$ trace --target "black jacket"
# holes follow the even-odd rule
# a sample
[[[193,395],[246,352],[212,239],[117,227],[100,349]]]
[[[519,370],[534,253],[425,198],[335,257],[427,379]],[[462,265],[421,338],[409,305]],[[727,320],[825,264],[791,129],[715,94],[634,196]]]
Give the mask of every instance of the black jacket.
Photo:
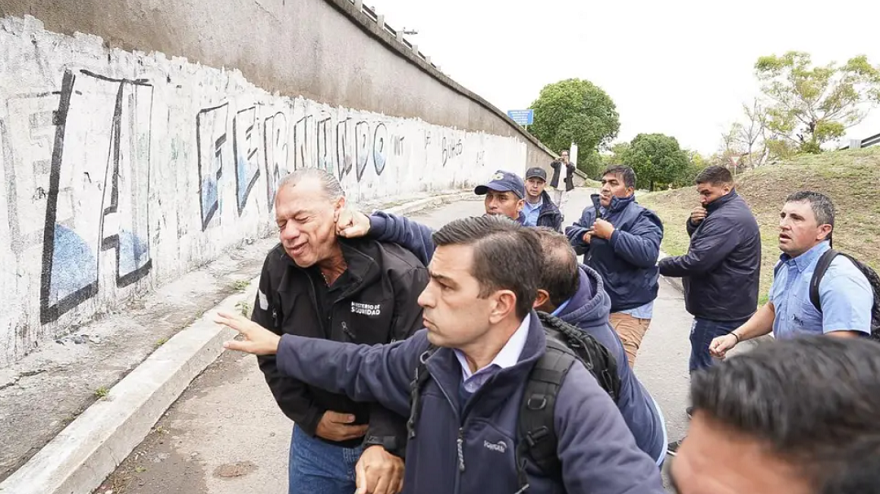
[[[543,191],[542,193],[543,203],[538,217],[536,226],[541,227],[548,227],[560,233],[564,217],[558,207],[552,200],[547,192]]]
[[[736,321],[748,318],[757,310],[761,256],[761,241],[759,227],[747,204],[735,191],[718,199],[707,206],[707,216],[697,227],[687,220],[687,230],[691,238],[688,253],[682,256],[664,258],[659,264],[660,275],[673,277],[682,277],[687,311],[696,317],[716,321]]]
[[[573,182],[576,168],[575,165],[569,162],[566,165],[568,171],[565,181],[566,192],[570,191],[574,189],[574,184]],[[558,188],[559,179],[561,171],[561,166],[562,162],[557,160],[550,164],[554,171],[550,184],[552,188]]]
[[[368,239],[339,239],[347,265],[348,284],[332,303],[329,321],[319,316],[313,279],[321,279],[316,267],[305,269],[298,267],[279,244],[266,257],[251,320],[279,334],[288,334],[363,344],[382,344],[405,339],[422,327],[422,309],[417,303],[417,298],[428,282],[427,271],[414,255],[399,246]],[[396,442],[392,452],[401,454],[406,438],[405,419],[375,404],[356,403],[343,395],[328,392],[279,374],[274,356],[259,357],[259,365],[274,396],[283,412],[307,433],[313,436],[324,411],[355,414],[357,424],[371,424],[367,436],[394,437]],[[333,444],[346,447],[359,446],[363,439],[356,439]]]

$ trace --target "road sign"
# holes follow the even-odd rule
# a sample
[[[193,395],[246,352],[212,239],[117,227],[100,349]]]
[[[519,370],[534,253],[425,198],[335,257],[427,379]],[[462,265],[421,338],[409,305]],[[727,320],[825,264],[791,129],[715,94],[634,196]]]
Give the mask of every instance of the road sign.
[[[534,110],[530,109],[524,110],[508,110],[507,115],[517,123],[521,125],[529,125],[533,124],[534,116]]]

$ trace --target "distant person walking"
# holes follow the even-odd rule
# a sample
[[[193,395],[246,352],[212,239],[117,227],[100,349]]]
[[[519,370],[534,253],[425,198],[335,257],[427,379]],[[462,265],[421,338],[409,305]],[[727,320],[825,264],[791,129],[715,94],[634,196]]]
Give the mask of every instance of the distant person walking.
[[[549,185],[553,188],[553,201],[562,211],[567,193],[574,189],[574,183],[575,165],[569,161],[569,154],[568,150],[561,150],[559,160],[552,161],[551,167],[554,171]],[[564,185],[559,185],[561,181]]]
[[[832,201],[823,194],[805,191],[792,194],[787,199],[781,211],[779,227],[779,247],[782,252],[771,288],[769,301],[744,324],[729,334],[715,338],[710,347],[712,354],[721,358],[739,342],[758,337],[772,332],[777,339],[788,339],[804,335],[828,335],[840,337],[850,337],[871,334],[871,312],[874,301],[873,289],[866,276],[851,260],[832,251],[831,247],[834,221],[834,207]],[[817,270],[821,270],[825,270],[816,284],[815,293],[811,294],[812,281]]]
[[[710,166],[701,172],[695,180],[702,205],[692,212],[686,226],[690,239],[689,251],[684,256],[667,257],[659,262],[660,274],[670,277],[682,277],[687,311],[695,317],[690,335],[691,351],[689,366],[690,372],[710,367],[713,361],[708,348],[714,338],[728,334],[749,319],[757,309],[761,255],[761,240],[758,225],[746,202],[737,193],[729,170],[719,166]]]

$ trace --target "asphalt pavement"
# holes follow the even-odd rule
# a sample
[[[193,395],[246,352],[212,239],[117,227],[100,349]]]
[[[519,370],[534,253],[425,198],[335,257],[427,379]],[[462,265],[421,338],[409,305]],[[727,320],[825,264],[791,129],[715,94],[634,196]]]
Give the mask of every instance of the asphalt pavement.
[[[292,424],[278,409],[253,356],[226,352],[200,375],[162,418],[148,437],[95,492],[119,494],[195,494],[286,493],[288,450]],[[682,294],[667,280],[661,278],[660,289],[654,308],[654,317],[642,345],[635,368],[636,373],[660,405],[666,418],[670,441],[681,438],[687,427],[688,371],[690,315],[685,312]],[[412,215],[414,219],[435,228],[459,217],[483,214],[482,201],[459,201]],[[566,226],[576,220],[589,201],[590,189],[578,189],[570,194],[564,208]]]

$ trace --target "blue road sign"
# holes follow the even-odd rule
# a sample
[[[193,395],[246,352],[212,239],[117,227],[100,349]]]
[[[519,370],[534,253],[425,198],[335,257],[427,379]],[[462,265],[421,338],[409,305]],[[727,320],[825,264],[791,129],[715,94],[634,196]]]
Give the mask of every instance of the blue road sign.
[[[525,110],[508,110],[507,115],[517,123],[521,125],[529,125],[533,124],[534,116],[534,109],[529,109]]]

